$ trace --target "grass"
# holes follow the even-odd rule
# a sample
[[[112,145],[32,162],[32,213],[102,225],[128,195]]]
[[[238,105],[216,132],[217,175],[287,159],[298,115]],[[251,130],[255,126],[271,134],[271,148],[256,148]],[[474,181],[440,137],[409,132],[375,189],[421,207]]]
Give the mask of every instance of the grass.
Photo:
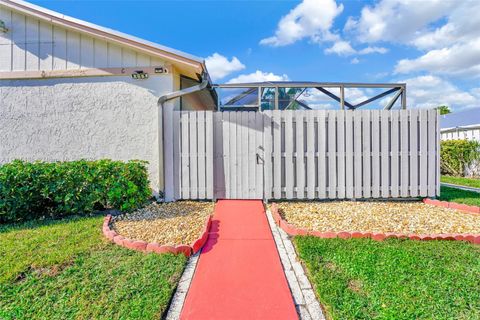
[[[310,280],[314,283],[318,296],[330,319],[480,319],[480,247],[461,242],[439,241],[426,242],[392,239],[382,242],[378,242],[368,239],[323,239],[311,237],[295,237],[294,241],[300,256],[307,268]]]
[[[468,178],[463,177],[447,176],[443,175],[442,177],[441,175],[441,182],[447,183],[464,186],[478,188],[480,188],[480,179]]]
[[[480,193],[472,191],[463,190],[451,187],[441,186],[440,195],[439,200],[460,203],[470,205],[480,206]]]
[[[145,254],[116,246],[106,241],[101,234],[102,216],[58,220],[36,221],[19,224],[0,225],[0,319],[147,319],[160,318],[165,311],[186,262],[185,256]]]

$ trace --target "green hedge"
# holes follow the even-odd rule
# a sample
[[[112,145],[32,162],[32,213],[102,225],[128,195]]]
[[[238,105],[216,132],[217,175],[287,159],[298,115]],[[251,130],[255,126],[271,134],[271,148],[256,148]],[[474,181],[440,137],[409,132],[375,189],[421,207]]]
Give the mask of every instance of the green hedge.
[[[444,141],[441,141],[441,173],[447,175],[460,176],[464,176],[465,168],[470,165],[474,161],[480,159],[480,143],[473,140],[448,140]]]
[[[123,211],[131,211],[144,204],[151,195],[145,161],[132,161],[126,162],[108,160],[88,161],[83,160],[66,162],[28,162],[17,160],[10,163],[0,166],[0,222],[27,220],[44,217],[58,217],[75,214],[88,214],[94,211],[109,208],[119,209]]]

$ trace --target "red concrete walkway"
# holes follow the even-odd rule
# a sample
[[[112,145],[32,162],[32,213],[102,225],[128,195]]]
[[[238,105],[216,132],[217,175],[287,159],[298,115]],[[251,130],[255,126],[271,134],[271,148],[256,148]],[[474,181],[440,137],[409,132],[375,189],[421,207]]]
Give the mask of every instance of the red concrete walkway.
[[[262,202],[258,200],[220,200],[216,205],[209,238],[200,256],[193,279],[182,310],[181,319],[197,320],[216,319],[226,320],[231,319],[253,320],[258,319],[267,320],[298,319],[292,297],[283,271],[274,240],[269,227]]]

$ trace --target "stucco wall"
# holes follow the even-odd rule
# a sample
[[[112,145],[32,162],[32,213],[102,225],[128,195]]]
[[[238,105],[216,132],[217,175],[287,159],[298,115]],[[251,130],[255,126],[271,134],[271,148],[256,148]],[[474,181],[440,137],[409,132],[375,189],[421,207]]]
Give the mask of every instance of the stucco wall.
[[[121,160],[140,159],[149,161],[149,170],[152,187],[157,190],[159,174],[158,159],[158,117],[157,100],[160,95],[172,91],[173,82],[171,75],[152,76],[146,80],[134,80],[128,77],[118,77],[30,80],[0,80],[0,163],[8,162],[14,159],[39,160],[51,161],[56,160],[93,159],[108,158]]]

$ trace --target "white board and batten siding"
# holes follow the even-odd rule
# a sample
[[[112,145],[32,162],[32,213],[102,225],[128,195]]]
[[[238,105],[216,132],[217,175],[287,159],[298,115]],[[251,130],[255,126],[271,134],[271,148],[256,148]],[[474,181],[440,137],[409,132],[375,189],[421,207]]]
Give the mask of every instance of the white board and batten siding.
[[[0,4],[0,18],[10,31],[4,33],[0,31],[0,72],[9,71],[43,71],[100,68],[134,67],[141,66],[145,67],[163,65],[163,62],[158,59],[116,44],[85,34],[63,28],[33,17],[20,14]]]
[[[173,139],[166,153],[171,153],[173,173],[166,185],[169,199],[216,199],[220,198],[261,199],[324,199],[420,197],[439,195],[439,118],[436,110],[425,110],[413,109],[396,111],[371,110],[341,111],[310,110],[303,111],[227,112],[171,112],[166,115],[172,122]]]

